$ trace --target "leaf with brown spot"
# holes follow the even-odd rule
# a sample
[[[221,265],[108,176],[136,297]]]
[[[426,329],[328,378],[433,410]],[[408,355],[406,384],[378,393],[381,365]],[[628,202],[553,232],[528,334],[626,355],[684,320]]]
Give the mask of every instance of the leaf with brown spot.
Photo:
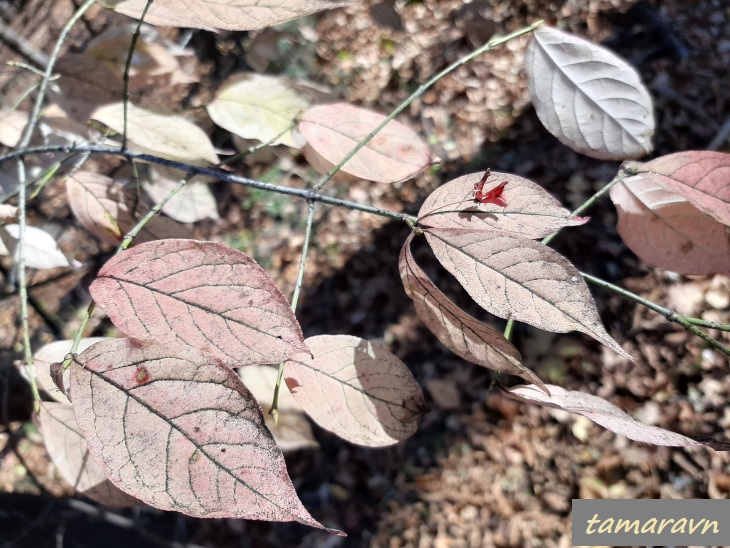
[[[278,363],[298,352],[308,353],[299,325],[287,300],[265,271],[248,255],[221,244],[191,240],[169,239],[140,244],[114,257],[104,265],[90,288],[91,295],[118,328],[131,337],[188,345],[209,353],[232,367],[245,365]]]
[[[284,376],[288,387],[296,400],[317,424],[350,442],[371,447],[389,446],[414,434],[426,406],[421,390],[407,367],[387,349],[360,338],[346,335],[322,335],[305,339],[314,357],[309,359],[291,360],[286,363]]]
[[[524,322],[546,331],[565,332],[575,330],[586,333],[628,359],[633,359],[608,334],[602,324],[589,290],[580,273],[569,261],[547,246],[532,240],[508,236],[503,233],[483,230],[441,229],[425,230],[426,237],[437,258],[446,269],[453,274],[474,300],[487,311],[499,317]]]
[[[483,188],[486,192],[502,183],[507,182],[502,194],[507,207],[486,203],[475,203],[473,197],[474,185],[482,179],[484,171],[459,177],[439,187],[426,198],[418,214],[419,225],[442,228],[457,228],[495,230],[511,235],[534,239],[544,237],[568,226],[576,226],[584,224],[589,219],[584,217],[575,217],[544,189],[530,180],[512,174],[492,172],[487,179]]]
[[[217,360],[190,347],[124,339],[115,339],[96,344],[78,357],[72,369],[71,383],[77,422],[88,443],[89,450],[112,482],[118,487],[154,507],[195,517],[295,521],[314,527],[323,528],[303,507],[288,476],[283,456],[265,425],[261,409],[253,396],[230,368],[218,364]]]
[[[520,352],[499,332],[474,318],[462,310],[441,292],[415,261],[410,249],[410,244],[413,238],[412,233],[402,247],[399,263],[401,277],[406,292],[413,301],[418,315],[425,324],[444,346],[465,360],[499,372],[515,375],[544,389],[544,384],[534,373],[522,365]]]

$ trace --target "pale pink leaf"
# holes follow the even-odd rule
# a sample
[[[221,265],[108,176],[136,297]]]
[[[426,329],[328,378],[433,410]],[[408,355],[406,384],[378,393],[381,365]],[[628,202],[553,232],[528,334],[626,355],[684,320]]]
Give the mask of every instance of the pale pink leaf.
[[[616,406],[597,396],[577,391],[570,391],[556,385],[547,385],[550,392],[549,397],[535,386],[523,385],[501,391],[508,397],[515,400],[557,409],[583,416],[611,431],[635,441],[656,445],[680,447],[704,445],[719,450],[726,451],[730,449],[730,444],[708,438],[698,441],[662,428],[641,423]]]
[[[531,100],[542,125],[564,144],[574,150],[591,157],[606,160],[620,160],[640,158],[653,150],[652,139],[655,126],[652,101],[636,70],[610,50],[544,24],[534,32],[525,55],[525,69]]]
[[[106,506],[122,508],[141,504],[138,500],[115,487],[106,477],[103,471],[89,453],[86,441],[79,429],[71,405],[53,402],[41,402],[39,415],[41,429],[46,447],[50,457],[64,479],[80,493]]]
[[[18,207],[7,204],[0,204],[0,224],[10,223],[16,221],[18,217]]]
[[[427,229],[426,237],[437,258],[446,269],[453,274],[474,300],[487,311],[499,317],[524,322],[538,328],[553,332],[579,331],[587,334],[627,358],[632,359],[608,334],[602,324],[589,290],[579,271],[561,255],[547,246],[535,241],[482,230],[448,229]]]
[[[485,182],[483,189],[485,193],[506,181],[501,196],[506,203],[506,207],[490,203],[477,203],[474,199],[474,185],[481,181],[484,172],[461,176],[442,185],[427,197],[418,214],[418,221],[420,225],[443,228],[459,228],[496,230],[517,236],[534,239],[549,235],[564,227],[583,225],[589,218],[571,216],[570,212],[540,186],[527,179],[507,173],[492,172]]]
[[[413,300],[417,314],[420,318],[444,346],[465,360],[499,372],[515,375],[544,388],[542,381],[531,371],[522,364],[520,352],[499,332],[474,318],[462,310],[444,295],[415,261],[410,249],[410,244],[413,238],[412,233],[403,245],[399,261],[400,274],[407,294]]]
[[[693,205],[722,224],[730,225],[730,154],[710,151],[686,151],[660,157],[638,166],[640,176],[645,179],[649,179],[668,190],[679,194]]]
[[[413,176],[431,163],[431,155],[428,147],[414,131],[398,121],[393,120],[380,131],[371,141],[343,166],[342,170],[359,178],[384,183],[398,182]],[[345,103],[336,103],[316,106],[306,111],[297,129],[309,145],[328,162],[336,165],[387,118],[372,111]]]
[[[295,521],[322,529],[302,505],[287,474],[283,456],[264,424],[261,408],[233,370],[191,347],[128,339],[115,339],[96,344],[78,357],[72,369],[71,390],[77,422],[87,441],[90,451],[115,486],[154,507],[195,517],[256,519],[278,521]]]
[[[687,275],[703,275],[715,273],[730,273],[730,239],[727,226],[718,222],[695,207],[679,194],[667,189],[657,181],[656,177],[640,174],[621,181],[611,189],[610,196],[618,212],[618,232],[625,244],[641,259],[657,267]]]
[[[241,379],[257,400],[264,411],[267,426],[271,432],[275,440],[284,453],[301,449],[318,447],[318,444],[314,438],[310,424],[304,415],[304,411],[294,398],[287,388],[282,386],[279,391],[278,404],[278,416],[277,421],[266,411],[271,408],[276,383],[278,376],[278,367],[263,365],[250,365],[237,370]]]
[[[208,29],[243,30],[256,30],[286,22],[322,10],[335,8],[346,4],[349,0],[228,0],[223,2],[214,0],[155,0],[144,19],[149,24],[164,26],[175,26]],[[148,0],[116,0],[113,7],[116,11],[135,18],[140,18]]]
[[[143,339],[153,338],[168,343],[183,343],[209,353],[232,367],[245,365],[279,363],[298,351],[308,353],[299,325],[287,300],[264,270],[249,255],[221,244],[191,240],[168,239],[140,244],[112,258],[101,270],[90,288],[92,297],[107,313],[114,324],[127,335]]]
[[[69,404],[70,402],[66,396],[59,388],[53,378],[51,371],[52,364],[56,362],[62,362],[70,351],[74,340],[61,340],[49,343],[40,348],[33,356],[33,360],[37,382],[39,388],[46,391],[50,397],[59,402]],[[107,339],[106,337],[91,337],[87,338],[82,338],[77,349],[77,353],[80,353],[92,345]],[[68,386],[68,369],[63,375],[63,384],[66,390]],[[29,377],[30,373],[29,368],[24,368],[24,376]]]
[[[295,399],[317,424],[350,442],[371,447],[389,446],[414,434],[426,406],[421,390],[407,367],[387,349],[360,338],[346,335],[322,335],[305,339],[314,357],[309,359],[291,360],[285,364],[285,381]]]
[[[91,172],[76,172],[66,180],[66,187],[69,204],[79,223],[97,237],[113,245],[119,245],[123,238],[152,207],[146,200],[137,197],[134,190],[104,175]],[[179,238],[188,235],[189,231],[183,226],[164,217],[154,216],[135,237],[134,243],[170,238]],[[137,211],[135,217],[131,216],[133,211]]]

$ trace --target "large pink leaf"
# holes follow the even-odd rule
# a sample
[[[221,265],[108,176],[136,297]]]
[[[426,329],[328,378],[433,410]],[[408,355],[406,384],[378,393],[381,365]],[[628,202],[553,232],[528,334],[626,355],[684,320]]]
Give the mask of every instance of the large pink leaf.
[[[474,185],[481,180],[484,172],[461,176],[444,184],[428,196],[419,211],[418,220],[419,224],[432,227],[498,230],[505,233],[532,239],[544,237],[564,227],[581,225],[587,222],[588,218],[571,216],[569,211],[540,186],[527,179],[512,174],[492,172],[482,189],[486,192],[506,181],[507,183],[502,192],[502,197],[506,203],[506,207],[490,203],[477,203],[473,198]]]
[[[393,120],[380,131],[371,141],[343,166],[342,170],[359,178],[384,183],[397,182],[411,177],[430,164],[431,160],[430,150],[415,132],[400,122]],[[338,164],[356,145],[370,134],[386,117],[375,112],[345,103],[335,103],[316,106],[306,111],[297,129],[310,146],[327,161],[334,165]]]
[[[52,460],[65,480],[80,493],[100,503],[110,507],[126,507],[141,504],[138,500],[121,491],[109,482],[101,468],[89,454],[86,441],[80,432],[75,418],[73,408],[68,404],[52,402],[41,402],[39,418],[45,444]]]
[[[71,390],[77,422],[88,443],[89,449],[114,485],[155,507],[197,517],[216,518],[222,517],[282,521],[294,521],[321,528],[302,505],[287,474],[283,456],[266,427],[261,409],[253,396],[230,368],[218,364],[216,359],[190,347],[129,339],[115,339],[96,344],[78,357],[71,374]]]
[[[150,24],[165,26],[178,26],[207,29],[246,30],[255,30],[278,24],[322,10],[334,8],[346,4],[348,0],[225,0],[154,0],[144,21]],[[140,18],[148,0],[115,0],[115,10],[131,17]]]
[[[308,352],[300,328],[287,300],[264,270],[249,255],[220,244],[192,240],[170,239],[141,244],[112,258],[100,271],[90,290],[93,298],[107,313],[116,326],[129,336],[142,339],[152,338],[171,343],[184,343],[209,353],[231,366],[278,363],[297,352]]]
[[[561,387],[553,385],[546,385],[550,391],[549,397],[535,386],[518,386],[502,391],[507,397],[516,400],[562,410],[585,417],[613,432],[626,437],[632,440],[656,445],[682,447],[705,445],[714,449],[725,451],[730,450],[730,444],[709,438],[698,441],[676,433],[654,426],[641,423],[616,406],[597,396],[577,391],[569,391]]]
[[[547,246],[532,240],[508,236],[500,232],[480,231],[457,229],[429,229],[425,232],[428,241],[441,264],[454,275],[475,301],[487,311],[502,318],[525,322],[538,328],[554,332],[564,332],[575,330],[588,334],[623,356],[632,359],[605,331],[588,288],[579,271],[561,255]]]
[[[474,318],[462,310],[441,292],[415,261],[410,250],[410,244],[413,238],[412,233],[402,247],[399,262],[400,274],[406,292],[413,301],[418,315],[440,342],[460,357],[468,361],[496,371],[519,376],[525,380],[544,388],[542,381],[531,371],[522,365],[520,352],[499,332]]]
[[[114,245],[118,245],[129,230],[133,228],[138,219],[148,212],[151,207],[145,200],[136,198],[134,191],[106,176],[91,172],[77,172],[67,179],[66,186],[69,204],[79,223],[97,237]],[[179,238],[187,235],[188,231],[185,227],[165,217],[155,216],[148,222],[135,239],[136,243],[168,238]],[[136,206],[136,218],[132,216]]]
[[[660,157],[638,166],[641,177],[651,180],[661,186],[682,196],[699,209],[725,225],[730,225],[730,154],[710,151],[687,151]]]
[[[306,342],[313,354],[314,358],[288,361],[285,367],[286,383],[295,399],[316,423],[346,440],[357,444],[374,447],[391,445],[412,435],[416,430],[425,406],[422,392],[409,370],[398,358],[386,349],[360,338],[346,335],[323,335],[308,338]]]
[[[643,260],[655,266],[683,274],[698,275],[717,273],[730,273],[730,240],[728,236],[728,227],[716,221],[695,207],[679,194],[666,189],[655,177],[641,174],[624,180],[611,189],[610,195],[619,215],[617,230],[622,239],[631,250]]]

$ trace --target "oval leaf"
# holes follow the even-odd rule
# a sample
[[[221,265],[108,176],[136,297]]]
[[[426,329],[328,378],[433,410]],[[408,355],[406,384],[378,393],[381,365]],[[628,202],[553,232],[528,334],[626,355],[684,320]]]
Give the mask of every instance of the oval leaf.
[[[287,79],[280,77],[249,73],[244,75],[237,75],[229,79],[221,85],[213,102],[208,105],[207,109],[211,118],[217,125],[243,138],[269,142],[291,127],[294,119],[309,107],[309,102],[289,85]],[[295,147],[291,132],[287,132],[273,144],[283,144],[291,147]]]
[[[65,480],[80,493],[105,506],[119,508],[139,505],[140,501],[128,495],[114,486],[106,477],[103,471],[89,453],[85,439],[79,430],[72,407],[67,404],[51,402],[41,402],[39,415],[41,429],[46,447],[53,462]]]
[[[278,24],[326,9],[331,9],[346,4],[348,0],[285,0],[238,0],[221,2],[216,0],[155,0],[144,19],[147,24],[166,26],[175,26],[208,29],[243,30],[255,30]],[[147,4],[147,0],[125,0],[116,2],[115,11],[139,19]]]
[[[591,157],[606,160],[620,160],[640,158],[654,149],[651,141],[655,127],[652,101],[636,71],[613,53],[595,44],[553,28],[543,25],[535,31],[526,51],[525,62],[528,89],[538,117],[547,130],[571,149]]]
[[[202,165],[206,162],[217,164],[219,160],[213,146],[205,132],[195,124],[179,116],[173,115],[161,114],[130,104],[128,106],[127,123],[128,139],[139,152],[158,156],[172,160]],[[124,114],[123,103],[119,102],[100,107],[93,112],[91,118],[103,124],[119,134],[124,132]]]
[[[233,367],[252,364],[268,364],[281,362],[296,352],[309,352],[303,341],[301,330],[288,302],[265,271],[250,257],[244,253],[217,243],[172,239],[141,244],[112,258],[101,270],[90,288],[91,296],[106,311],[113,323],[127,335],[138,338],[152,338],[171,343],[183,343],[207,352]]]
[[[576,391],[568,391],[561,387],[553,385],[547,385],[552,395],[548,396],[534,386],[518,386],[502,391],[505,396],[515,400],[557,409],[583,416],[609,430],[632,440],[655,445],[681,447],[705,445],[714,449],[726,451],[730,449],[730,444],[725,443],[710,439],[697,441],[682,435],[654,426],[641,423],[616,406],[599,397],[589,394]]]
[[[652,176],[641,174],[621,181],[610,190],[610,196],[619,214],[617,230],[623,241],[635,254],[648,263],[664,269],[687,275],[703,275],[717,273],[730,273],[730,239],[727,226],[723,225],[696,208],[680,195],[666,189]]]
[[[384,183],[390,183],[407,179],[432,163],[429,149],[415,132],[401,123],[393,120],[380,131],[371,141],[343,166],[342,170],[359,178]],[[344,103],[318,105],[306,111],[297,129],[310,146],[327,161],[336,165],[387,118],[383,115]]]
[[[90,172],[76,172],[65,181],[69,203],[74,215],[82,226],[101,239],[113,245],[119,245],[126,234],[134,227],[138,220],[151,209],[150,205],[137,198],[134,191],[106,176]],[[184,227],[163,217],[154,216],[135,237],[135,243],[186,236],[188,232]],[[132,217],[132,211],[136,211],[136,216]]]
[[[77,422],[88,443],[89,449],[109,478],[116,486],[156,508],[181,512],[194,517],[255,519],[278,521],[295,521],[322,529],[302,505],[287,474],[283,456],[265,426],[261,409],[234,371],[192,348],[132,339],[115,339],[96,344],[78,357],[71,374],[71,388]]]
[[[474,318],[462,310],[440,291],[415,261],[410,250],[410,244],[413,238],[412,233],[403,245],[399,260],[400,273],[406,293],[413,300],[417,314],[443,345],[463,359],[493,370],[518,376],[545,389],[542,381],[531,371],[522,365],[520,352],[499,332]]]
[[[30,226],[25,226],[25,263],[28,268],[47,269],[70,266],[69,261],[59,248],[53,236],[42,229]],[[18,224],[9,224],[0,227],[0,255],[13,255],[14,261],[18,262],[19,254],[19,243],[20,228]]]
[[[416,429],[426,406],[422,392],[409,370],[398,358],[386,349],[360,338],[346,335],[324,335],[307,338],[306,342],[312,351],[314,358],[287,362],[285,368],[286,383],[296,400],[317,424],[350,442],[371,447],[379,447],[391,445],[412,435]]]
[[[679,194],[697,208],[721,223],[730,226],[730,154],[710,151],[687,151],[660,157],[639,166],[639,174],[645,179],[649,179],[668,190]]]
[[[632,359],[605,331],[588,288],[579,271],[557,252],[540,243],[495,232],[457,229],[429,229],[424,233],[439,262],[453,274],[474,300],[487,311],[501,318],[525,322],[538,328],[553,332],[566,332],[574,330],[586,333],[628,359]]]
[[[427,197],[418,213],[418,221],[420,225],[442,228],[459,228],[497,230],[505,233],[532,239],[545,237],[567,226],[576,226],[584,224],[589,219],[584,217],[575,217],[544,189],[531,181],[516,175],[494,172],[488,177],[482,190],[486,192],[506,182],[501,196],[506,203],[505,207],[490,203],[477,203],[474,199],[474,185],[482,180],[484,172],[461,176],[442,185]]]

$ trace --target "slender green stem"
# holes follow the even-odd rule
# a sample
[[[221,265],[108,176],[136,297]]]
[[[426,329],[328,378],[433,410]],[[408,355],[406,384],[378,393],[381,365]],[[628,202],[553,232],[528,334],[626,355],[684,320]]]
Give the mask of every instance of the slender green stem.
[[[580,272],[584,279],[593,284],[613,292],[640,304],[662,316],[669,321],[680,325],[687,330],[701,338],[713,347],[730,356],[730,348],[724,345],[707,334],[683,316],[639,296],[625,289],[598,278],[586,273]]]
[[[688,317],[684,317],[684,320],[688,323],[694,325],[727,332],[730,332],[730,324],[721,324],[716,322],[704,320],[698,318]]]
[[[310,200],[308,203],[308,213],[306,223],[305,235],[298,273],[291,304],[292,309],[295,313],[303,283],[306,262],[313,230],[313,223],[315,207],[314,202]],[[277,426],[279,417],[278,408],[278,402],[282,378],[283,378],[285,364],[283,361],[279,366],[272,404],[269,413],[273,418]]]
[[[406,99],[387,116],[384,121],[355,146],[331,171],[320,179],[313,187],[314,192],[319,191],[347,162],[373,139],[382,129],[428,90],[432,86],[445,76],[479,56],[503,44],[516,38],[532,32],[544,22],[540,20],[529,26],[508,35],[494,39],[461,58],[431,78]]]
[[[26,190],[26,172],[22,152],[18,161],[18,204],[19,216],[18,261],[17,266],[18,276],[24,358],[28,367],[34,401],[35,410],[39,412],[40,396],[38,392],[30,342],[30,332],[28,318],[28,301],[27,280],[25,259],[26,243],[26,205],[27,201]],[[74,14],[63,28],[49,60],[39,86],[37,98],[17,147],[21,151],[27,148],[39,119],[41,110],[52,74],[53,68],[60,52],[62,46],[70,30],[86,11],[94,4],[96,0],[87,0]]]
[[[134,52],[141,33],[141,28],[148,11],[154,0],[148,0],[143,10],[131,40],[125,65],[123,76],[123,127],[121,149],[125,150],[127,146],[128,114],[129,96],[129,79]]]

